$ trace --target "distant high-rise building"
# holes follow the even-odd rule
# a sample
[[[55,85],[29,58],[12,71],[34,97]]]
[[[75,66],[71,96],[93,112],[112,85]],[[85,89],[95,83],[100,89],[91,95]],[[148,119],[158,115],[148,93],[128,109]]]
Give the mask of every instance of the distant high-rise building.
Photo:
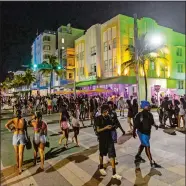
[[[45,30],[44,32],[37,36],[32,45],[32,50],[31,54],[32,58],[32,65],[35,71],[37,71],[37,65],[42,63],[43,61],[47,61],[49,55],[55,55],[56,49],[56,32],[52,31]],[[48,82],[49,81],[49,77],[48,77],[43,76],[42,78],[40,73],[37,73],[37,86],[38,88],[43,87],[47,88]]]

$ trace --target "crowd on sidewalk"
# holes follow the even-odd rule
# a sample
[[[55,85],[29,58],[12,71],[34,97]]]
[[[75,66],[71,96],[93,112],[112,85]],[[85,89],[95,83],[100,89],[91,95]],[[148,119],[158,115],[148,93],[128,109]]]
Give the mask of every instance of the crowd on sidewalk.
[[[185,127],[186,107],[186,101],[184,96],[178,100],[170,101],[167,96],[162,101],[158,110],[160,122],[159,127],[155,122],[153,116],[150,111],[151,109],[151,104],[147,101],[142,101],[140,106],[143,111],[138,111],[139,107],[136,99],[132,97],[125,101],[123,97],[111,96],[106,97],[102,95],[92,96],[82,95],[75,98],[72,96],[55,96],[41,97],[31,97],[23,99],[19,98],[13,102],[15,117],[6,124],[6,128],[10,131],[13,131],[13,145],[15,150],[17,165],[20,175],[22,171],[22,166],[24,150],[25,145],[27,149],[31,149],[31,141],[27,131],[27,127],[28,125],[32,126],[34,135],[33,139],[34,155],[34,166],[36,163],[38,151],[41,159],[41,164],[40,169],[44,172],[44,148],[49,146],[49,141],[47,137],[47,123],[43,121],[42,116],[44,113],[49,114],[56,112],[60,112],[59,124],[62,135],[59,140],[59,145],[61,145],[63,140],[65,140],[64,147],[68,148],[69,129],[71,125],[74,133],[71,141],[75,140],[76,146],[79,147],[78,136],[80,127],[80,123],[84,126],[83,120],[90,119],[90,123],[93,127],[95,134],[98,138],[99,146],[100,174],[104,176],[107,174],[103,165],[103,158],[108,155],[112,168],[113,174],[112,178],[121,180],[121,176],[116,173],[116,157],[115,144],[120,139],[122,142],[122,138],[127,133],[132,135],[135,139],[137,134],[140,141],[140,145],[135,159],[135,163],[144,163],[145,161],[141,156],[142,151],[145,149],[146,154],[150,162],[151,167],[156,168],[161,167],[153,160],[150,149],[150,143],[151,127],[153,126],[157,129],[166,125],[166,120],[169,118],[170,126],[171,127],[177,122],[177,126],[180,127],[180,121],[183,120],[183,127]],[[124,117],[125,108],[127,111],[127,121],[129,129],[127,132],[124,131],[118,119],[116,109],[119,109],[120,116]],[[28,113],[32,114],[32,118],[28,122],[24,119],[23,115]],[[122,135],[118,138],[117,133],[117,129],[122,130]],[[173,114],[175,119],[172,118]]]

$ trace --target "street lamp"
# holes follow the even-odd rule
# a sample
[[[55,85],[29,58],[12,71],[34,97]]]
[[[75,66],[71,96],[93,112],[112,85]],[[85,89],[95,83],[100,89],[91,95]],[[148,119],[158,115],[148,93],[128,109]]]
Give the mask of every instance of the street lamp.
[[[149,40],[149,42],[150,46],[154,46],[158,47],[162,45],[164,43],[162,35],[158,34],[154,34],[156,35],[152,35]]]

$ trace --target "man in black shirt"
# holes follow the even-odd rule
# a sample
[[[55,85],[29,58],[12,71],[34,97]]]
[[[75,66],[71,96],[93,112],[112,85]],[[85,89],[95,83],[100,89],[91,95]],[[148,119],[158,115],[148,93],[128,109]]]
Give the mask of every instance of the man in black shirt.
[[[103,167],[103,157],[108,155],[108,156],[110,159],[112,167],[113,173],[112,179],[113,178],[120,180],[121,180],[121,176],[117,174],[116,173],[115,159],[116,155],[114,144],[114,141],[112,137],[111,132],[113,127],[112,125],[112,121],[108,115],[109,107],[107,104],[101,107],[101,115],[97,117],[96,122],[97,134],[98,132],[99,138],[99,145],[100,157],[99,155],[100,163],[100,173],[104,176],[107,174]]]
[[[114,103],[112,101],[108,101],[107,103],[109,106],[109,114],[111,118],[112,122],[116,129],[119,128],[122,132],[124,136],[125,134],[125,132],[122,127],[118,119],[117,114],[115,111]]]
[[[142,101],[141,103],[141,107],[143,110],[143,111],[138,113],[135,118],[134,122],[133,137],[136,138],[136,130],[137,128],[137,133],[139,137],[141,144],[139,147],[139,149],[137,154],[135,157],[135,162],[143,162],[144,164],[145,160],[140,156],[145,147],[145,150],[146,154],[150,162],[152,168],[156,168],[160,167],[152,158],[150,150],[150,141],[151,127],[154,126],[158,129],[158,126],[155,124],[153,116],[150,112],[150,103],[147,101]]]

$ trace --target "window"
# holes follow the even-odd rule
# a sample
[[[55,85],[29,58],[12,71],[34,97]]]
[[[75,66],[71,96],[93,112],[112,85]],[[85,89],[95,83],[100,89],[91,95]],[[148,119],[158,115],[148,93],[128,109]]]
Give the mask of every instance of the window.
[[[96,64],[91,64],[91,72],[94,73],[96,72]]]
[[[105,53],[108,49],[108,47],[107,42],[104,42],[104,51]]]
[[[58,75],[56,75],[56,81],[58,81]]]
[[[64,38],[62,38],[62,43],[64,43]]]
[[[44,36],[43,39],[43,41],[50,41],[50,36]]]
[[[69,73],[69,79],[72,79],[73,75],[72,77],[72,73]]]
[[[118,47],[115,45],[117,45],[116,40],[116,38],[114,38],[113,41],[113,48],[114,48]]]
[[[96,55],[96,46],[92,46],[94,47],[91,47],[91,55]]]
[[[44,54],[43,57],[43,59],[48,59],[50,55],[46,54]]]
[[[113,66],[112,63],[112,59],[109,59],[109,69],[112,70],[113,69],[112,66]]]
[[[178,55],[176,56],[182,56],[182,48],[177,48],[176,54]]]
[[[154,62],[151,62],[151,70],[155,70],[155,66]]]
[[[80,75],[84,75],[84,67],[80,67]]]
[[[177,72],[182,73],[183,73],[183,64],[178,64],[177,67]]]
[[[105,71],[109,70],[108,69],[108,61],[106,59],[104,63],[105,65]]]
[[[43,48],[43,50],[50,50],[50,45],[44,45]]]
[[[183,87],[184,84],[184,81],[183,80],[179,80],[178,83],[178,89],[183,89],[184,85]]]

